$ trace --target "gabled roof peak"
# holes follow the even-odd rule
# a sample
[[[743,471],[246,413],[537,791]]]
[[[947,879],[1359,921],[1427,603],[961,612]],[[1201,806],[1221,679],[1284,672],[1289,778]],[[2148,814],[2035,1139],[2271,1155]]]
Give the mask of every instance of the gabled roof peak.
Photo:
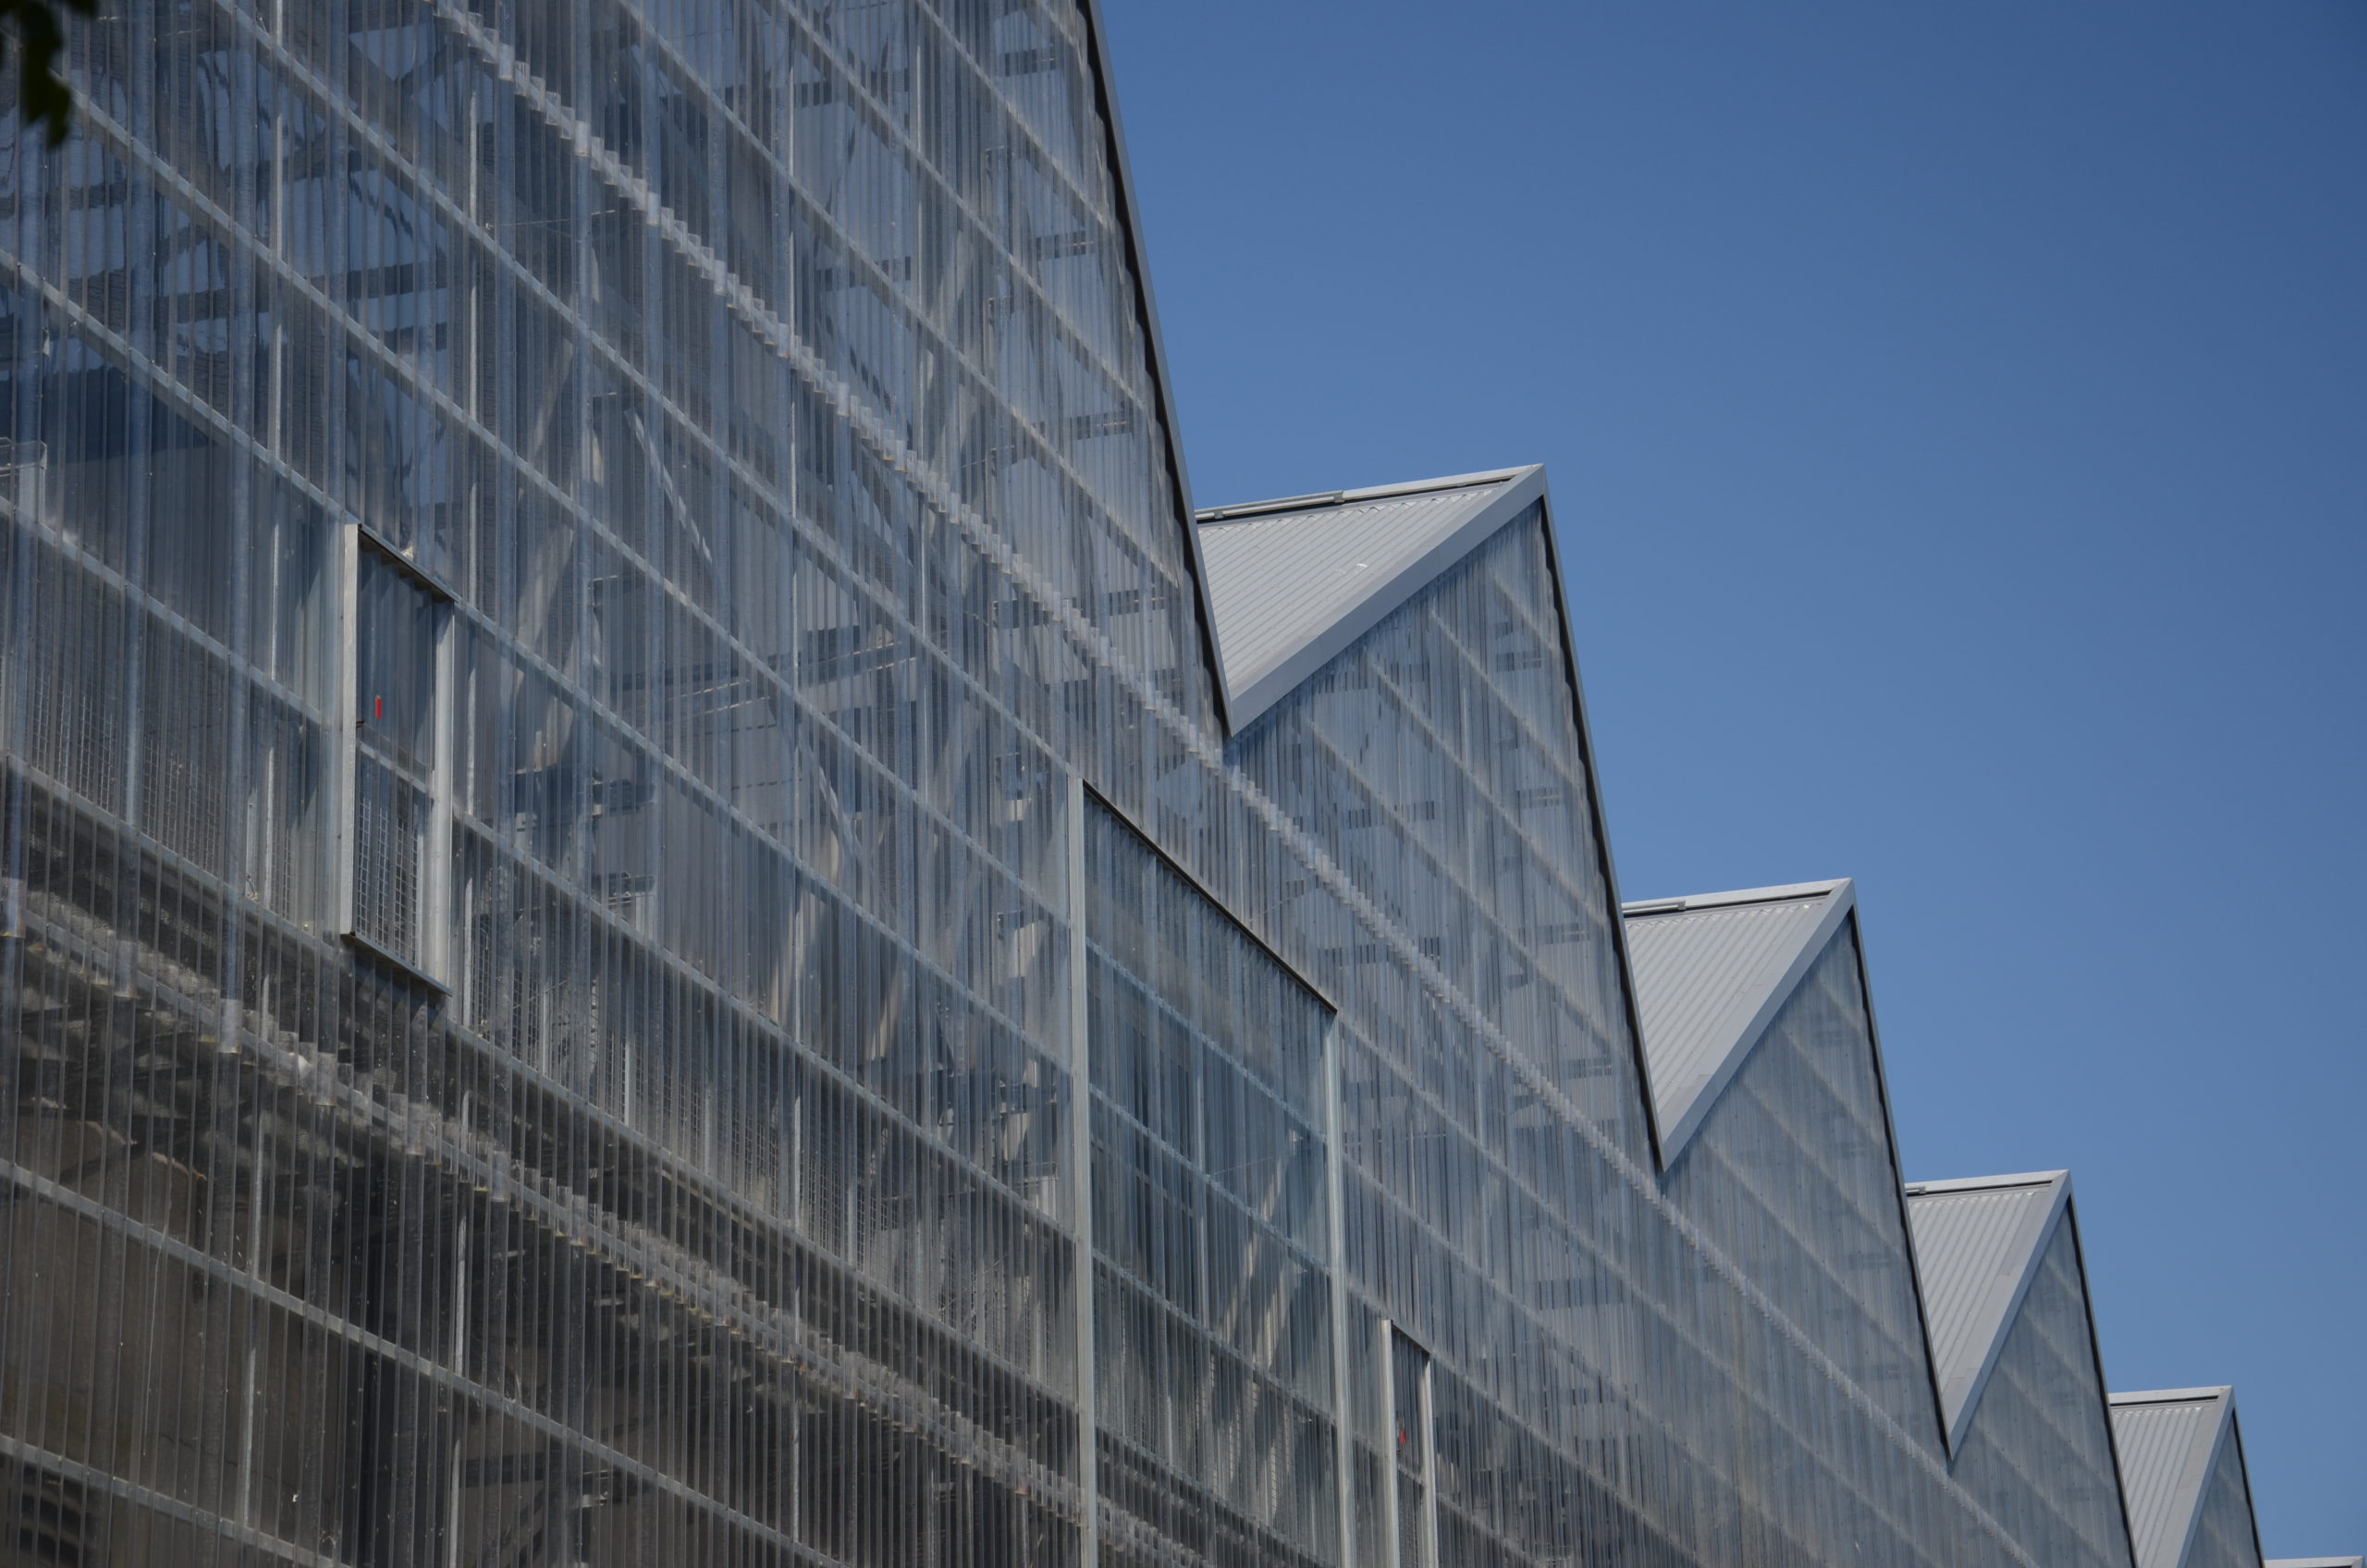
[[[1951,1453],[1959,1449],[1996,1361],[2070,1201],[2069,1173],[2058,1171],[1910,1183],[1906,1189],[1915,1259],[1922,1290],[1935,1380],[1940,1391],[1944,1429]]]
[[[2230,1459],[2226,1449],[2236,1439],[2233,1388],[2224,1386],[2110,1394],[2108,1403],[2137,1568],[2184,1568],[2199,1531],[2216,1474]],[[2245,1504],[2248,1525],[2250,1507],[2247,1483]],[[2240,1454],[2234,1457],[2240,1476]]]
[[[1855,905],[1853,883],[1845,879],[1629,902],[1622,910],[1640,1026],[1647,1079],[1664,1167],[1675,1160]]]
[[[1543,468],[1531,466],[1213,508],[1196,513],[1196,534],[1231,728],[1236,732],[1345,650],[1352,643],[1546,495]]]

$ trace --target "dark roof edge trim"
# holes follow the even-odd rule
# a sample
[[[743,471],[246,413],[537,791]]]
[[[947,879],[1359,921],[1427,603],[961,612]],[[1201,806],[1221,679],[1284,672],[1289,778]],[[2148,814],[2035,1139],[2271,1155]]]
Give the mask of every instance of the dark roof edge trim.
[[[1503,489],[1455,532],[1397,572],[1377,583],[1318,636],[1242,692],[1226,692],[1225,716],[1229,733],[1237,733],[1348,649],[1360,637],[1546,496],[1542,465],[1533,465],[1494,477]]]
[[[1148,836],[1122,809],[1081,775],[1071,774],[1087,802],[1099,808],[1122,827],[1151,858],[1221,913],[1226,920],[1273,963],[1317,999],[1336,1019],[1342,1011],[1337,1001],[1248,924],[1195,872]]]
[[[2264,1552],[2260,1538],[2256,1507],[2250,1484],[2249,1463],[2245,1455],[2240,1428],[2240,1419],[2236,1411],[2232,1387],[2228,1395],[2228,1409],[2229,1440],[2233,1441],[2244,1488],[2246,1514],[2250,1529],[2255,1559],[2264,1562]]]
[[[2085,1266],[2084,1245],[2080,1238],[2075,1207],[2067,1200],[2068,1174],[2065,1174],[2067,1223],[2070,1234],[2083,1314],[2089,1336],[2091,1362],[2115,1485],[2113,1489],[2123,1531],[2123,1540],[2130,1568],[2137,1568],[2135,1534],[2116,1435],[2110,1413],[2109,1388],[2102,1359],[2102,1338],[2097,1329],[2093,1302]]]
[[[1888,1088],[1886,1065],[1870,976],[1867,939],[1862,916],[1853,912],[1850,927],[1857,956],[1857,975],[1871,1050],[1871,1062],[1884,1124],[1884,1145],[1895,1187],[1895,1212],[1907,1263],[1907,1275],[1915,1305],[1918,1342],[1922,1352],[1924,1389],[1929,1397],[1933,1436],[1944,1442],[1945,1409],[1932,1338],[1930,1308],[1913,1253],[1913,1226],[1891,1096]]]
[[[1539,488],[1539,518],[1572,712],[1588,794],[1588,826],[1593,837],[1596,863],[1611,913],[1606,923],[1613,948],[1620,998],[1628,1036],[1630,1069],[1641,1121],[1657,1169],[1662,1140],[1643,1047],[1639,1008],[1633,981],[1633,963],[1626,941],[1614,856],[1607,826],[1608,809],[1592,739],[1587,701],[1578,665],[1567,580],[1561,561],[1558,533],[1541,464],[1531,470]]]
[[[1202,658],[1208,673],[1221,733],[1236,729],[1217,643],[1214,615],[1176,418],[1176,408],[1147,262],[1127,146],[1114,88],[1114,77],[1100,0],[1083,0],[1083,10],[1091,54],[1092,83],[1113,179],[1118,219],[1124,235],[1136,310],[1157,403],[1155,410],[1166,453],[1178,526],[1183,530],[1196,608]]]
[[[1846,878],[1822,888],[1825,906],[1815,927],[1803,941],[1768,997],[1725,1050],[1717,1067],[1676,1113],[1662,1134],[1661,1163],[1664,1171],[1679,1158],[1780,1012],[1835,938],[1854,908],[1854,882]],[[1736,898],[1732,904],[1700,903],[1699,908],[1735,907],[1754,901]]]

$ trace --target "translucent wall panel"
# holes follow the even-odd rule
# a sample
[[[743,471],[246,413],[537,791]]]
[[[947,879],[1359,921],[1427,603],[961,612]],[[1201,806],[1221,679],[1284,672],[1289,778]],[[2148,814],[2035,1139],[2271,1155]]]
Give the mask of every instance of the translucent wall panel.
[[[2261,1568],[2262,1561],[2238,1429],[2230,1427],[2204,1488],[2192,1535],[2181,1568]]]
[[[1065,6],[840,8],[764,4],[201,4],[127,7],[76,35],[86,114],[58,153],[11,138],[0,168],[0,730],[6,747],[0,1264],[0,1515],[41,1561],[1073,1562],[1083,1536],[1077,1168],[1072,1161],[1064,777],[1083,768],[1139,806],[1148,731],[1111,717],[1111,686],[1204,719],[1208,691],[1083,14]]]
[[[1233,750],[1238,763],[1413,934],[1420,955],[1452,979],[1561,1091],[1636,1152],[1646,1145],[1592,819],[1590,781],[1577,730],[1538,509],[1534,509],[1253,725]],[[1379,953],[1327,952],[1326,974],[1348,977]]]
[[[2076,1227],[2067,1218],[2057,1229],[2006,1336],[1956,1460],[1956,1477],[2028,1550],[2046,1563],[2126,1568],[2133,1562],[2080,1271]]]
[[[1854,917],[1835,934],[1744,1061],[1666,1176],[1666,1192],[1816,1344],[1902,1425],[1937,1448],[1941,1441],[1886,1109],[1863,988]]]
[[[2027,1562],[1657,1186],[1641,1118],[1592,806],[1538,521],[1509,531],[1225,755],[1220,747],[1085,12],[1067,4],[559,0],[127,5],[77,34],[78,133],[55,153],[9,137],[0,165],[0,1508],[15,1554],[80,1562],[1059,1564],[1379,1557],[1394,1511],[1386,1324],[1429,1354],[1427,1492],[1442,1562]],[[1329,1063],[1339,1132],[1318,1204],[1305,1182],[1307,1085],[1271,1064],[1297,1001],[1215,1028],[1197,982],[1084,943],[1071,805],[1080,778],[1337,1009]],[[1117,1072],[1088,1095],[1071,1073],[1122,971],[1196,1043],[1203,1094],[1191,1150]],[[1097,1403],[1100,1321],[1158,1324],[1167,1404]],[[1093,1142],[1169,1207],[1097,1221]]]
[[[1094,804],[1085,828],[1096,1292],[1092,1319],[1105,1561],[1338,1562],[1338,1379],[1330,1289],[1333,1237],[1328,1187],[1324,1060],[1330,1012],[1296,978],[1117,817]]]

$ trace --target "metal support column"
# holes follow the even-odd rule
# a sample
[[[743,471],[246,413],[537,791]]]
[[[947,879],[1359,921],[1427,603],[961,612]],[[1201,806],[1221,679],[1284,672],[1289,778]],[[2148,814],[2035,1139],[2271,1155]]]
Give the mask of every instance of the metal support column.
[[[1094,1296],[1095,1274],[1091,1194],[1090,1027],[1086,944],[1085,791],[1082,775],[1071,775],[1068,790],[1067,864],[1070,1005],[1069,1035],[1070,1103],[1067,1122],[1067,1146],[1075,1257],[1073,1268],[1077,1409],[1081,1511],[1080,1562],[1083,1568],[1098,1568],[1098,1426],[1095,1379]]]

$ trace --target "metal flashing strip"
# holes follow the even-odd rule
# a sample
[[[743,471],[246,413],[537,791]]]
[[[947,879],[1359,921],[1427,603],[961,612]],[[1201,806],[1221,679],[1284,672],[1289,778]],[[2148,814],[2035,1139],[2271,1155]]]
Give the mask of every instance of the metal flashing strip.
[[[2066,1172],[2058,1170],[2011,1174],[1977,1178],[1937,1180],[1907,1182],[1905,1189],[1910,1196],[1964,1192],[2038,1187],[2048,1185],[2065,1177]]]
[[[1196,521],[1205,524],[1380,499],[1391,499],[1459,489],[1468,489],[1516,480],[1528,470],[1523,466],[1506,469],[1351,489],[1315,493],[1207,508],[1196,513]]]
[[[1529,467],[1219,508],[1201,513],[1196,533],[1208,576],[1229,732],[1236,733],[1345,651],[1358,638],[1545,496],[1544,470]],[[1330,538],[1318,527],[1326,515],[1392,504],[1429,509],[1413,519],[1400,517],[1390,557],[1364,582],[1365,562],[1334,558],[1379,533],[1351,533],[1334,516]],[[1451,504],[1457,495],[1469,497],[1464,508]]]
[[[1910,1238],[1925,1303],[1948,1452],[1956,1455],[2035,1277],[2069,1208],[2070,1182],[2067,1171],[1908,1183]],[[2016,1210],[2002,1216],[1981,1216],[1991,1224],[1947,1223],[1966,1198],[2024,1194]]]
[[[1854,911],[1854,883],[1841,880],[1635,902],[1621,907],[1644,1036],[1649,1091],[1658,1128],[1662,1169],[1674,1165],[1755,1047]],[[1754,910],[1769,912],[1749,939],[1685,943],[1637,938],[1680,935],[1672,916]],[[1778,906],[1815,907],[1815,919],[1773,923]],[[1737,1018],[1737,1004],[1750,1007]]]
[[[2115,1392],[2107,1395],[2108,1403],[2116,1407],[2201,1402],[2225,1397],[2232,1393],[2232,1386],[2221,1385],[2171,1390],[2148,1390],[2134,1392]]]
[[[1074,780],[1085,798],[1124,828],[1139,850],[1211,904],[1230,912],[1232,908],[1204,879],[1158,843],[1125,811],[1080,776]],[[1236,916],[1233,922],[1248,942],[1281,971],[1315,998],[1336,1019],[1342,1010],[1336,999],[1246,923]]]
[[[440,606],[457,603],[459,595],[427,570],[423,563],[368,524],[358,521],[354,525],[356,537],[361,546],[375,558],[384,562],[414,587],[426,594]]]
[[[1092,80],[1112,179],[1116,226],[1124,239],[1136,306],[1171,488],[1193,582],[1201,655],[1207,666],[1219,722],[1228,733],[1241,722],[1232,716],[1217,634],[1216,612],[1192,500],[1190,479],[1181,441],[1171,378],[1140,223],[1131,158],[1113,85],[1114,77],[1100,0],[1083,0]]]
[[[1850,879],[1843,878],[1671,898],[1634,900],[1621,904],[1622,915],[1632,916],[1695,911],[1808,899],[1852,886]]]
[[[453,994],[452,987],[434,976],[413,961],[358,930],[349,929],[340,933],[341,938],[362,956],[382,970],[413,986],[431,992],[436,999],[449,998]]]

